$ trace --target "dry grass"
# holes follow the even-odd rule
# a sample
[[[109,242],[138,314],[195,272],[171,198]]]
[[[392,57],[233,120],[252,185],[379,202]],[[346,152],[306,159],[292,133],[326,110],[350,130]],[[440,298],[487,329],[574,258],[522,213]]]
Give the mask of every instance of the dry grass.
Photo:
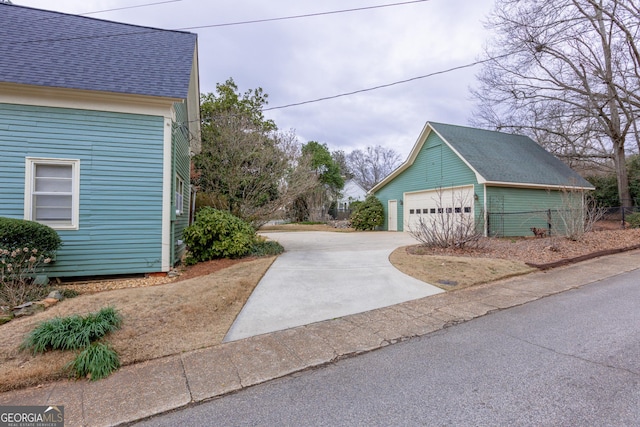
[[[497,280],[518,275],[526,274],[536,269],[528,266],[523,262],[519,261],[483,258],[448,256],[427,256],[411,254],[406,246],[395,250],[390,256],[391,263],[401,271],[413,277],[446,290],[452,290]]]
[[[35,385],[64,377],[62,369],[75,355],[71,352],[49,352],[35,357],[18,349],[23,339],[39,322],[56,316],[83,315],[109,305],[115,306],[125,318],[122,329],[108,337],[119,354],[124,365],[219,344],[253,290],[276,257],[248,260],[218,260],[189,267],[180,278],[169,283],[167,277],[110,281],[67,286],[87,292],[76,298],[63,301],[57,305],[33,316],[14,320],[0,327],[0,391]],[[626,247],[640,243],[640,230],[609,230],[590,234],[580,243],[556,238],[538,239],[491,239],[483,249],[447,252],[417,247],[400,248],[392,253],[390,260],[399,269],[405,273],[448,290],[478,284],[532,271],[524,262],[541,263],[617,247]],[[288,224],[283,226],[267,227],[268,231],[344,231],[325,225]],[[454,286],[442,285],[439,281],[456,282]]]
[[[61,317],[76,314],[84,315],[106,306],[114,306],[124,317],[123,327],[108,337],[124,365],[215,345],[220,343],[253,290],[275,258],[269,257],[234,264],[227,268],[208,275],[176,282],[146,287],[119,289],[85,294],[73,299],[66,300],[47,310],[30,317],[16,319],[0,327],[0,391],[35,385],[64,377],[62,369],[75,355],[71,352],[51,352],[36,356],[18,349],[25,336],[40,322],[57,316]]]
[[[559,236],[543,238],[500,238],[483,239],[479,248],[433,248],[417,245],[398,249],[392,253],[390,260],[399,269],[409,275],[447,290],[465,287],[527,273],[534,270],[525,263],[542,265],[569,260],[587,255],[611,250],[634,247],[640,244],[640,229],[612,230],[602,229],[601,231],[587,233],[580,241],[573,241]]]

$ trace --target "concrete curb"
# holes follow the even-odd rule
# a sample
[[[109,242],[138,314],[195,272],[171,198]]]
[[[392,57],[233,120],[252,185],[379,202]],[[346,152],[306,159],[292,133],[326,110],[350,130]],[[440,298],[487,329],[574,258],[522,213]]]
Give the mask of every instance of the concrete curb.
[[[83,381],[61,381],[37,387],[0,394],[0,405],[65,405],[65,426],[111,426],[125,424],[234,392],[250,386],[370,351],[398,342],[423,335],[503,309],[523,304],[640,268],[640,250],[588,260],[576,264],[440,294],[375,310],[222,344],[216,346],[125,367],[106,379],[94,383]]]

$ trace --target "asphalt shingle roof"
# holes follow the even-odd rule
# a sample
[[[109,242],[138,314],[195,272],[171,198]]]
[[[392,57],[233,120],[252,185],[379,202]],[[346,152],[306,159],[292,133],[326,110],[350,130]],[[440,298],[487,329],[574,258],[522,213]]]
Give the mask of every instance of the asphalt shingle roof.
[[[509,134],[500,132],[438,123],[429,122],[432,128],[440,135],[483,177],[490,182],[561,186],[594,187],[590,183],[527,136]]]
[[[194,33],[156,29],[0,3],[0,82],[6,82],[51,87],[89,90],[184,99],[187,95],[197,37]]]

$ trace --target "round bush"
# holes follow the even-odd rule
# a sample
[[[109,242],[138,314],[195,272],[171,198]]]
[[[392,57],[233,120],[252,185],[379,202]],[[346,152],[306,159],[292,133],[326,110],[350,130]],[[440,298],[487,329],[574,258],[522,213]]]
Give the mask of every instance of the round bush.
[[[49,226],[32,221],[0,217],[0,248],[10,250],[27,247],[33,249],[37,249],[40,253],[51,254],[57,250],[63,244],[56,231]]]
[[[256,232],[250,224],[233,215],[229,212],[215,209],[210,207],[206,207],[197,212],[195,222],[184,230],[184,240],[189,249],[191,260],[197,262],[220,258],[238,258],[249,254],[257,240]]]
[[[365,201],[357,205],[351,216],[351,226],[357,230],[373,230],[377,227],[384,225],[384,209],[382,204],[375,196],[371,195],[366,198]]]

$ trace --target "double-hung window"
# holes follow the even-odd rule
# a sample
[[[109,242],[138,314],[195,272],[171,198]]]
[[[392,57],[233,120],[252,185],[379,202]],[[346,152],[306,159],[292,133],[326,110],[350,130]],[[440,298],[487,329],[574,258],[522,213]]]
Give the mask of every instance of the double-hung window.
[[[176,215],[180,215],[184,213],[184,182],[180,177],[176,176],[175,198],[176,210]]]
[[[25,205],[25,219],[39,222],[47,225],[55,229],[79,229],[79,191],[80,161],[69,159],[28,158],[26,160]]]

